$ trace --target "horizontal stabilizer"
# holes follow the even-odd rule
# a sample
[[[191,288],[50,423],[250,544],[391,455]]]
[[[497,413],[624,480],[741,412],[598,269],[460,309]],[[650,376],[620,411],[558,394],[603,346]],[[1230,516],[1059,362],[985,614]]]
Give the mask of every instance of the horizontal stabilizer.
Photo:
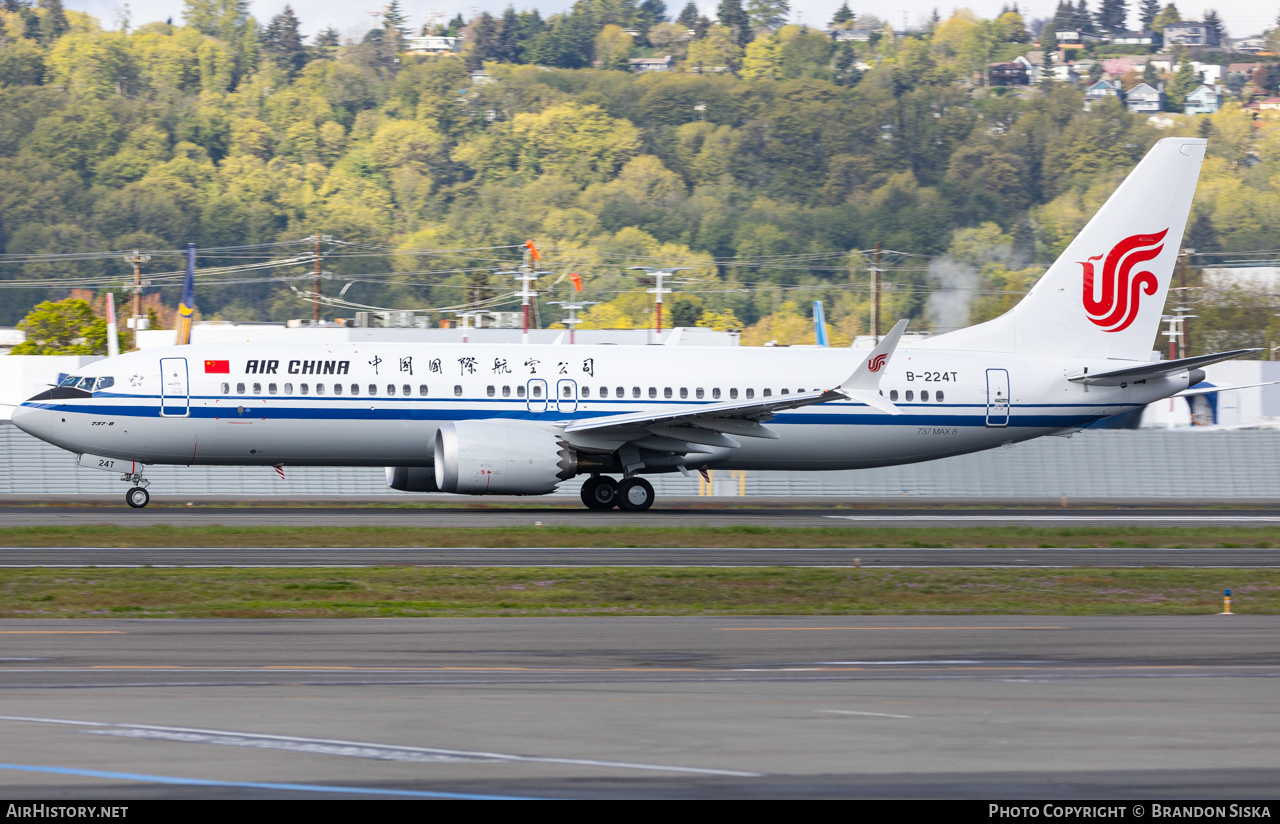
[[[1258,383],[1238,385],[1218,386],[1210,386],[1191,388],[1178,393],[1174,397],[1191,397],[1211,394],[1219,392],[1231,391],[1278,384],[1280,381],[1267,381]]]
[[[1129,368],[1091,374],[1087,372],[1067,377],[1069,381],[1087,385],[1118,386],[1183,373],[1200,367],[1257,352],[1262,350],[1253,348],[1173,360],[1149,362]]]

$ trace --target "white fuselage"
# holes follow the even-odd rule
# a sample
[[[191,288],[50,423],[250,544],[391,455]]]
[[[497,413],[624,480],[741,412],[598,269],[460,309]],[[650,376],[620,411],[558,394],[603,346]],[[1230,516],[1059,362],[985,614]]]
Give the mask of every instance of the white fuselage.
[[[437,427],[448,421],[502,419],[550,429],[590,417],[691,408],[837,387],[867,354],[851,349],[361,343],[313,344],[244,344],[175,347],[131,353],[93,363],[82,375],[113,378],[110,386],[91,393],[30,400],[15,411],[14,422],[28,432],[67,450],[148,464],[431,466]],[[880,381],[880,391],[904,412],[893,416],[853,401],[831,402],[778,413],[769,424],[779,439],[743,438],[740,447],[715,453],[707,463],[722,468],[804,470],[863,468],[930,460],[1079,428],[1188,388],[1186,374],[1123,387],[1085,386],[1067,381],[1067,375],[1117,368],[1115,361],[924,348],[897,351]]]

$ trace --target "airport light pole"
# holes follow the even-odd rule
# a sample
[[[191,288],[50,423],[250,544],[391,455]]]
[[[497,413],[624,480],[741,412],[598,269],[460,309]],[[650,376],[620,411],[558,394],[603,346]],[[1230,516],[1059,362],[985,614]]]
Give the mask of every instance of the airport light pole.
[[[558,301],[550,301],[550,305],[560,305],[569,312],[569,318],[562,322],[569,326],[570,334],[569,342],[572,346],[575,342],[575,336],[576,326],[584,321],[576,317],[576,312],[586,306],[595,305],[600,302],[594,301],[580,302]]]
[[[662,329],[662,316],[663,294],[671,294],[672,290],[663,286],[664,277],[670,276],[679,271],[690,271],[692,267],[677,267],[662,269],[645,266],[630,266],[627,270],[638,270],[646,273],[642,278],[653,278],[654,287],[646,290],[649,294],[655,294],[655,334],[660,336]]]

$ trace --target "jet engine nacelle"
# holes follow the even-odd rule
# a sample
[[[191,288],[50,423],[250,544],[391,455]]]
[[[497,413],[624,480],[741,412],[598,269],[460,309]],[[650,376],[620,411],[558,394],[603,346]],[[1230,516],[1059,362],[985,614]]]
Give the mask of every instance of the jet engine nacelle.
[[[573,451],[562,445],[555,434],[547,430],[500,421],[483,420],[444,423],[437,431],[434,454],[434,480],[439,489],[445,492],[477,495],[492,494],[538,495],[552,492],[560,481],[573,477],[578,463]]]
[[[385,467],[387,486],[398,491],[413,492],[436,492],[440,491],[435,481],[434,466],[427,467]]]

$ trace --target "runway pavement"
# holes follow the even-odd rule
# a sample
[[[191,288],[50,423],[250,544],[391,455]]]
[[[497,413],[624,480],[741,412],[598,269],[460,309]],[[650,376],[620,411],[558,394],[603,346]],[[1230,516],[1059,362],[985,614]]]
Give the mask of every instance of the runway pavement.
[[[1043,617],[557,618],[520,619],[0,621],[0,737],[5,741],[0,794],[9,799],[420,797],[875,797],[1026,798],[1271,798],[1280,784],[1280,690],[1280,617],[1207,615],[1196,617],[1055,618]]]
[[[0,518],[6,526],[82,526],[104,524],[123,526],[309,526],[458,527],[582,526],[715,527],[738,526],[793,527],[861,526],[888,527],[1028,526],[1037,527],[1092,526],[1221,526],[1280,527],[1280,509],[1265,507],[1241,509],[1162,507],[1096,508],[1091,509],[999,507],[964,509],[872,506],[820,501],[801,507],[763,503],[756,506],[715,506],[693,499],[682,502],[661,502],[648,512],[592,511],[577,507],[518,498],[487,500],[482,504],[419,508],[380,506],[255,506],[157,501],[145,509],[135,511],[121,504],[31,506],[11,504],[0,507]]]
[[[31,567],[344,567],[412,565],[417,566],[823,566],[904,567],[1211,567],[1240,568],[1280,566],[1280,549],[1001,548],[997,549],[864,548],[858,549],[805,548],[795,549],[725,548],[623,548],[601,547],[563,548],[329,548],[319,547],[285,548],[256,547],[234,548],[0,547],[0,568]]]

